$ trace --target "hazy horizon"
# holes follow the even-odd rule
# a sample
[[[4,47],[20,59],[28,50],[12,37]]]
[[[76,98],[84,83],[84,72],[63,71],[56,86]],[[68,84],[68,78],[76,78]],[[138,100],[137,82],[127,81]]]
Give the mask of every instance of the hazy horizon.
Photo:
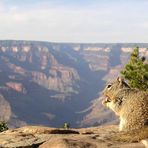
[[[34,42],[46,42],[53,43],[57,44],[55,43],[60,44],[148,44],[148,42],[76,42],[66,41],[68,42],[64,41],[52,41],[48,40],[50,41],[46,40],[35,40],[29,39],[31,40],[23,39],[0,39],[0,41],[19,41]]]
[[[68,43],[147,43],[148,41],[146,34],[148,34],[148,1],[146,0],[106,0],[83,0],[79,1],[77,0],[73,1],[63,0],[28,0],[24,1],[14,0],[0,0],[0,26],[1,30],[0,35],[0,40],[18,40],[41,41],[55,42]]]

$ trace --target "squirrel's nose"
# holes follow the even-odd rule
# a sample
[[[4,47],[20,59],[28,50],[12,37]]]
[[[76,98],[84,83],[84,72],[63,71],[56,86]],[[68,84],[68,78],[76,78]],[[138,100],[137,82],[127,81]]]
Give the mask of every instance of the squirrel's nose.
[[[105,100],[103,100],[102,103],[102,105],[105,105]]]
[[[106,106],[107,101],[106,100],[102,100],[102,105]]]
[[[106,96],[106,98],[102,100],[102,103],[105,107],[107,103],[111,102],[111,99],[110,98]]]

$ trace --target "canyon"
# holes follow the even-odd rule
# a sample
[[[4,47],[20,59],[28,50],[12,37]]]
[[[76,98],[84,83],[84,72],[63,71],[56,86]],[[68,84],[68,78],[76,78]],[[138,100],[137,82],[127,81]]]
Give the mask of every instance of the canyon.
[[[70,123],[71,127],[84,127],[101,125],[103,124],[118,123],[117,117],[109,110],[103,107],[101,103],[101,93],[107,82],[115,78],[119,75],[121,70],[127,62],[134,47],[139,46],[140,48],[140,56],[148,57],[148,44],[144,43],[106,43],[90,44],[68,43],[57,43],[34,41],[26,41],[4,40],[0,42],[0,110],[1,108],[0,119],[6,121],[10,127],[18,127],[26,125],[40,125],[56,127],[61,127],[65,122]]]

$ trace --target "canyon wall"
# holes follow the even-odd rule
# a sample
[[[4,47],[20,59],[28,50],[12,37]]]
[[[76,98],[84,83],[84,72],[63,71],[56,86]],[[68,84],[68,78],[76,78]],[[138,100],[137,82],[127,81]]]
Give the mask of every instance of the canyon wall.
[[[63,43],[38,42],[32,41],[7,41],[0,41],[0,106],[2,106],[0,116],[0,120],[6,120],[9,124],[9,126],[19,126],[29,124],[49,125],[51,126],[60,127],[65,122],[70,122],[72,127],[85,126],[91,126],[118,122],[114,114],[102,106],[100,98],[101,96],[101,92],[107,82],[115,78],[119,75],[120,71],[127,62],[134,47],[139,45],[140,49],[140,55],[148,57],[148,44],[131,43],[125,44],[121,43],[107,44],[103,43],[97,44],[85,44]]]

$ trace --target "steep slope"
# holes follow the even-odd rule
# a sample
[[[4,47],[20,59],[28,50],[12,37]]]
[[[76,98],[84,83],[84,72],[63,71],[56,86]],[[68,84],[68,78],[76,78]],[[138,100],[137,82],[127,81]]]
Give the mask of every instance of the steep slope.
[[[3,121],[8,121],[10,119],[11,113],[11,106],[10,105],[0,93],[0,120]]]

